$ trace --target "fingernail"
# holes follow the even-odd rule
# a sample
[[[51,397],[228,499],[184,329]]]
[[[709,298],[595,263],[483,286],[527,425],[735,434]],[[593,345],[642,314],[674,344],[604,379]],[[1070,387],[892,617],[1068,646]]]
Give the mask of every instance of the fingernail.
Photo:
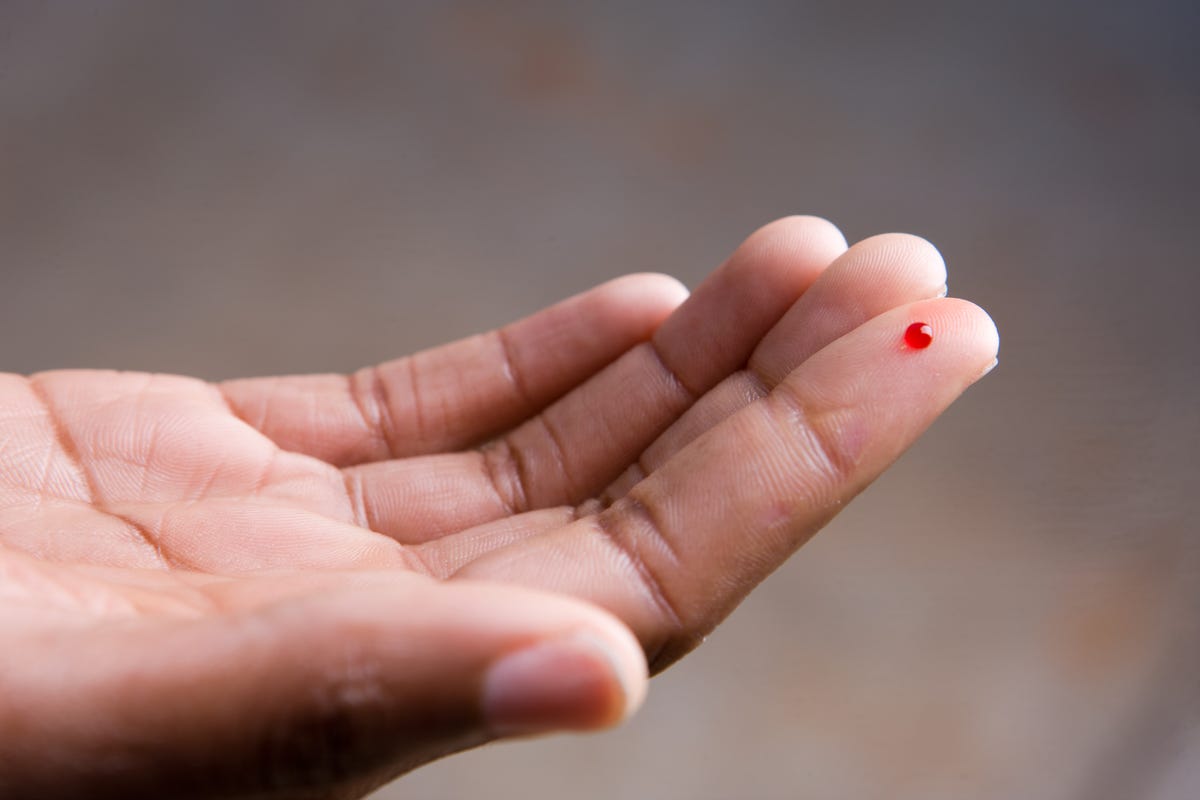
[[[600,637],[589,633],[575,633],[562,638],[539,643],[503,656],[489,668],[484,679],[481,704],[484,717],[494,732],[503,735],[529,734],[557,730],[580,730],[601,727],[617,722],[626,716],[628,692],[623,685],[615,656]]]
[[[994,358],[990,364],[980,373],[979,377],[980,379],[995,369],[998,364],[998,358]]]
[[[948,284],[943,284],[939,290],[936,296],[939,298],[945,298],[948,294]]]

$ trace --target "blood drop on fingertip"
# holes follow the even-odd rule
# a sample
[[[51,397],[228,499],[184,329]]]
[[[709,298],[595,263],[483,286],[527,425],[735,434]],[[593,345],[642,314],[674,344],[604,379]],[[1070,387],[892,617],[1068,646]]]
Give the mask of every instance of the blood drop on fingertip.
[[[928,323],[922,322],[914,322],[904,331],[904,340],[907,345],[914,349],[923,349],[928,347],[932,342],[933,337],[932,332],[932,328]]]

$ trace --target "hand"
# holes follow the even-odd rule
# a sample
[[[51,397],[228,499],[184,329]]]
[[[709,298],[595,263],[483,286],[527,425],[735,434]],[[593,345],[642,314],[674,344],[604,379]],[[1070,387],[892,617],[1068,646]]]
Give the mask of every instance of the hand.
[[[642,274],[616,280],[503,329],[346,376],[264,378],[214,385],[175,376],[63,371],[0,381],[0,795],[355,796],[434,757],[501,736],[612,725],[640,703],[647,675],[685,654],[759,582],[897,457],[941,411],[994,362],[998,339],[989,317],[968,302],[945,299],[942,258],[924,240],[892,233],[847,249],[839,231],[820,219],[790,217],[759,230],[690,297],[670,278]],[[933,345],[917,351],[902,344],[904,328],[917,319],[933,326]]]

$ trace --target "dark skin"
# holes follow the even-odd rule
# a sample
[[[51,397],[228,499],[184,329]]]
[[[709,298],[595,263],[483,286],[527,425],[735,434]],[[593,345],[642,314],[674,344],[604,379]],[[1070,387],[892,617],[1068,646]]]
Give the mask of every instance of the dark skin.
[[[0,376],[0,772],[2,796],[356,797],[422,762],[499,737],[614,725],[638,707],[650,675],[684,655],[754,587],[892,462],[995,359],[998,337],[988,316],[968,302],[944,298],[945,271],[937,251],[919,238],[890,233],[847,248],[838,230],[820,219],[782,219],[758,231],[685,302],[682,287],[664,276],[635,275],[599,287],[508,327],[354,374],[241,380],[215,385],[181,377],[89,371]],[[904,328],[917,319],[931,324],[935,341],[923,351],[903,346]]]

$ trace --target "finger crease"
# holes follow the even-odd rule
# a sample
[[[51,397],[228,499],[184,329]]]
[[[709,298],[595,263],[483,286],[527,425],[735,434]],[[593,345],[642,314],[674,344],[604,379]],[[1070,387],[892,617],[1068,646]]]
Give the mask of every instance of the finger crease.
[[[381,388],[383,381],[378,368],[373,366],[346,376],[347,385],[351,397],[367,432],[381,441],[388,457],[394,457],[395,450],[390,421],[390,411],[383,404],[387,398],[386,389]]]
[[[680,373],[669,364],[662,351],[655,340],[651,338],[647,343],[658,364],[673,384],[677,386],[686,395],[689,404],[695,403],[705,390],[701,387],[694,388],[684,381]]]
[[[421,386],[416,361],[416,354],[403,359],[406,366],[412,402],[412,412],[413,428],[417,442],[423,443],[427,432],[426,425],[424,404],[421,397]],[[394,437],[395,431],[391,414],[390,393],[385,381],[379,380],[377,384],[381,395],[381,402],[385,404],[383,413],[387,416],[387,428],[392,431]],[[394,457],[398,457],[397,450],[393,445],[388,445]]]
[[[341,471],[347,499],[351,510],[353,522],[360,527],[372,529],[365,506],[362,479],[354,469],[346,469]]]
[[[526,465],[518,450],[511,445],[507,438],[501,438],[485,448],[481,452],[485,474],[496,495],[508,515],[520,513],[528,509],[528,503]]]
[[[494,332],[500,346],[502,359],[502,371],[512,386],[515,394],[526,410],[531,410],[537,407],[526,383],[524,373],[519,368],[511,338],[505,328],[499,328]]]
[[[853,471],[855,463],[840,445],[836,433],[828,431],[825,426],[813,423],[818,418],[795,391],[788,388],[786,384],[780,384],[770,395],[770,399],[781,405],[784,409],[783,418],[789,430],[788,439],[795,439],[791,434],[798,430],[811,444],[814,453],[820,460],[825,473],[835,486],[845,481]]]
[[[562,477],[566,495],[570,498],[574,498],[578,495],[577,485],[567,465],[566,450],[559,432],[555,426],[551,424],[545,413],[535,418],[545,432],[550,446],[551,455],[559,473]]]
[[[627,496],[611,509],[591,517],[592,524],[617,550],[638,574],[649,597],[669,626],[679,633],[684,632],[684,625],[677,607],[666,591],[663,583],[644,555],[640,542],[648,537],[660,546],[661,550],[668,554],[674,568],[680,564],[678,555],[665,535],[657,517],[647,505],[631,496]],[[627,521],[618,524],[615,518],[619,513]],[[658,652],[667,646],[668,636],[660,646]],[[635,526],[638,534],[631,533]],[[649,659],[652,663],[657,653]]]

